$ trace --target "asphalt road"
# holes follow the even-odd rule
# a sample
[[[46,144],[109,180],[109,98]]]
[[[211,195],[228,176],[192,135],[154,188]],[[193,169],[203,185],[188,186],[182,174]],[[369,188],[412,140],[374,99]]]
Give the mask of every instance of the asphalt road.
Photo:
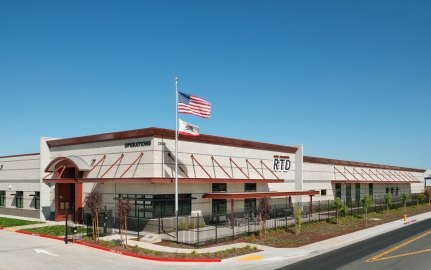
[[[405,269],[414,270],[431,269],[431,218],[381,235],[373,238],[368,239],[346,247],[339,249],[286,266],[278,269],[283,270],[293,269],[297,270],[306,269],[322,269],[326,270],[331,269],[347,269],[351,270],[358,269]]]

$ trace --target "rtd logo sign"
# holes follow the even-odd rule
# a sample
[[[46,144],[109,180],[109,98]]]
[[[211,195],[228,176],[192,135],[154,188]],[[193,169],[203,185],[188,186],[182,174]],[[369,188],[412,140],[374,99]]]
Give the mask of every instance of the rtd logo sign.
[[[290,169],[291,163],[288,156],[281,156],[275,155],[273,161],[273,171],[276,172],[286,172]]]

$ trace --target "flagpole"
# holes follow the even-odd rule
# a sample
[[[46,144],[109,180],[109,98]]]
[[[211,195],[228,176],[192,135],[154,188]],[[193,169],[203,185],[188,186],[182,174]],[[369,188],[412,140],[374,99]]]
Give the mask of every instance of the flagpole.
[[[175,86],[176,98],[176,102],[175,113],[176,111],[175,130],[175,205],[176,225],[176,237],[177,243],[179,242],[178,233],[178,224],[179,226],[178,217],[178,167],[178,77],[175,77]]]

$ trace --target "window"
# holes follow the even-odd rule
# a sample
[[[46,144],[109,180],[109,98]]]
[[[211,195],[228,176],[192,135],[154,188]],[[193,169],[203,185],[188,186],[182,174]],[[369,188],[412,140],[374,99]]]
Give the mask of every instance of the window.
[[[336,183],[335,186],[336,194],[336,198],[341,198],[341,183]]]
[[[0,207],[4,207],[5,205],[5,203],[6,191],[0,191]]]
[[[394,188],[392,186],[391,191],[392,196],[394,193]]]
[[[327,190],[326,189],[322,189],[320,193],[320,195],[324,196],[327,195]]]
[[[389,193],[389,188],[386,188],[386,193]]]
[[[145,194],[119,194],[119,198],[126,199],[130,200],[132,205],[132,209],[129,214],[130,217],[151,218],[167,217],[171,217],[175,216],[175,194],[159,194],[155,195]],[[191,194],[179,194],[178,215],[191,215],[191,202],[192,198]]]
[[[35,196],[34,197],[35,203],[34,205],[35,209],[40,209],[40,192],[35,192]]]
[[[15,204],[16,208],[23,208],[23,191],[17,191],[15,197]]]
[[[253,199],[245,199],[244,202],[244,215],[247,216],[252,216],[254,213],[256,209],[256,200],[255,198]]]
[[[355,198],[356,202],[359,202],[361,197],[360,192],[360,184],[358,183],[356,184],[355,185]]]
[[[372,198],[373,194],[373,183],[369,183],[369,196],[371,196]]]
[[[245,182],[244,187],[245,192],[256,192],[256,183],[246,183]]]
[[[399,196],[399,189],[397,186],[395,190],[395,195],[398,196]]]
[[[227,192],[227,184],[225,183],[213,183],[212,186],[212,191],[213,193],[222,192]]]
[[[212,213],[214,217],[217,216],[222,217],[220,216],[224,216],[225,218],[227,211],[227,201],[224,199],[213,199],[212,202]],[[219,218],[219,220],[223,221],[223,220]],[[215,219],[214,220],[215,222]]]
[[[349,202],[349,204],[352,200],[351,191],[351,184],[346,184],[346,202]]]

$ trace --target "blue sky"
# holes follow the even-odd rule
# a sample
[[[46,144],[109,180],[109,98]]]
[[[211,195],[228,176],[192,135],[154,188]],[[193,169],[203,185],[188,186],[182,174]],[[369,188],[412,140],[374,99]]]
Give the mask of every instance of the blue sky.
[[[180,76],[180,91],[198,95],[212,102],[214,111],[210,120],[185,115],[183,120],[199,125],[202,133],[280,144],[304,144],[307,155],[424,168],[431,168],[430,112],[431,90],[431,3],[426,1],[161,1],[0,1],[0,81],[1,101],[0,156],[38,151],[40,137],[69,137],[148,127],[175,128],[174,76]]]

